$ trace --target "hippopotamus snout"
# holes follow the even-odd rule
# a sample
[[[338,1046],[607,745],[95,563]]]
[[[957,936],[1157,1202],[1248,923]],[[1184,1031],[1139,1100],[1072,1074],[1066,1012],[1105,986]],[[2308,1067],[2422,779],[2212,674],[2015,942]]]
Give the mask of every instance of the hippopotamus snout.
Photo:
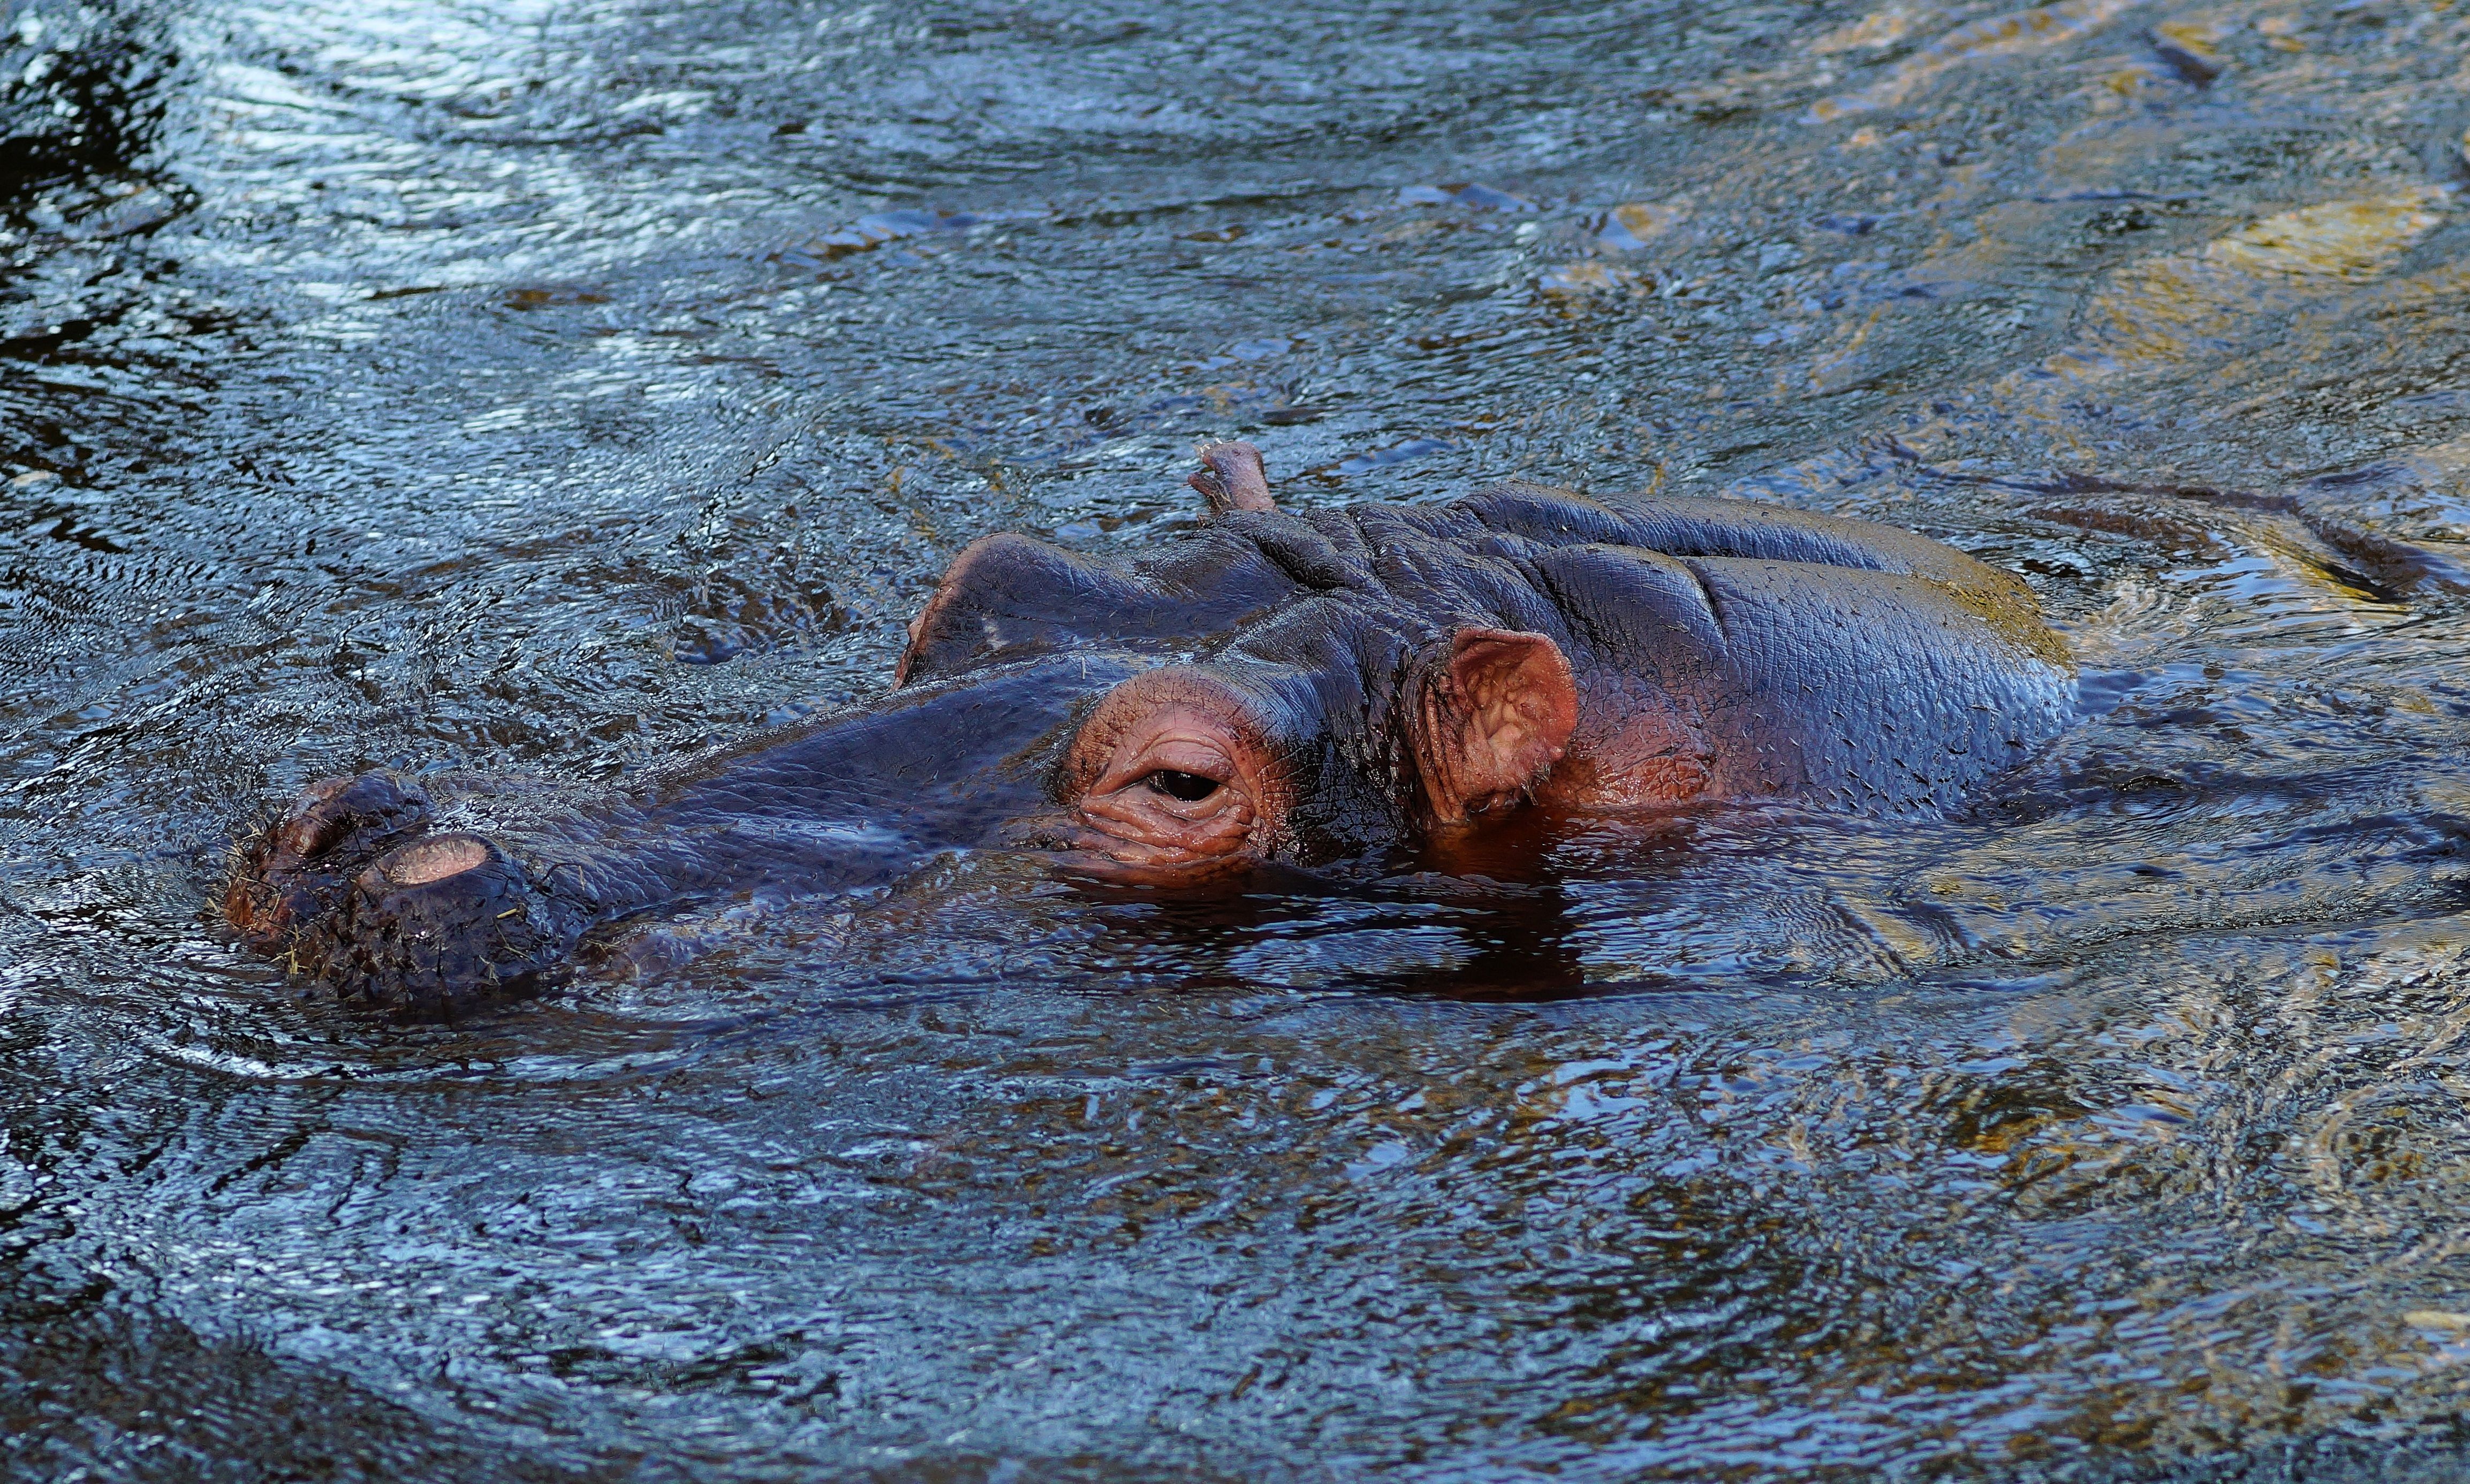
[[[225,914],[253,948],[282,954],[296,970],[327,981],[348,995],[421,1006],[524,982],[563,959],[580,934],[582,916],[533,886],[525,868],[493,841],[469,831],[430,832],[434,811],[426,792],[387,773],[371,773],[316,783],[244,851],[227,892]]]
[[[1081,654],[1016,662],[967,681],[909,689],[874,707],[814,719],[644,779],[629,792],[564,808],[527,809],[520,823],[484,832],[448,826],[426,790],[396,775],[375,772],[315,783],[238,854],[223,908],[249,946],[356,999],[419,1008],[447,1004],[481,991],[542,982],[594,928],[647,911],[757,893],[791,896],[883,881],[938,847],[1054,839],[1056,821],[1047,791],[1056,757],[1088,701],[1142,668],[1123,656]]]

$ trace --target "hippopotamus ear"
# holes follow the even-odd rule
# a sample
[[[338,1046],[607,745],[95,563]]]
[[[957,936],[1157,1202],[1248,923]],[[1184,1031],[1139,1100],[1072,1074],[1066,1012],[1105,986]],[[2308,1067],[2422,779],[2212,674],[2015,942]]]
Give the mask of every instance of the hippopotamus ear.
[[[1043,653],[1085,638],[1125,638],[1147,633],[1169,603],[1165,594],[1130,574],[1052,545],[1005,532],[972,542],[948,567],[933,598],[908,626],[908,640],[896,670],[895,685],[943,678],[985,662]]]
[[[1540,782],[1564,754],[1577,719],[1577,694],[1569,662],[1554,640],[1540,634],[1472,628],[1456,631],[1447,660],[1433,662],[1424,675],[1420,703],[1410,714],[1411,742],[1429,808],[1436,823],[1454,823],[1518,798]]]
[[[1202,494],[1212,518],[1235,511],[1269,512],[1275,509],[1260,450],[1250,442],[1235,441],[1207,444],[1197,451],[1205,467],[1189,477],[1187,483]]]

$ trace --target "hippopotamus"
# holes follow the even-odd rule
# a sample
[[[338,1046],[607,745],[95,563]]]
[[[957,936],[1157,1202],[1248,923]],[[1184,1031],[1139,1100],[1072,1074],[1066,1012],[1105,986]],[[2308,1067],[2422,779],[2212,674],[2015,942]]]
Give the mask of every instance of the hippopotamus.
[[[1013,533],[984,537],[960,552],[909,629],[889,692],[857,709],[794,724],[651,776],[611,796],[516,797],[512,817],[474,829],[486,791],[441,804],[410,779],[382,771],[317,783],[239,850],[223,910],[245,941],[357,997],[432,1005],[496,986],[536,984],[601,925],[700,903],[836,891],[900,872],[934,849],[996,848],[1044,852],[1068,872],[1137,886],[1210,890],[1264,869],[1343,873],[1531,807],[1649,813],[1734,800],[1781,800],[1879,817],[1939,814],[2025,758],[2073,715],[2074,665],[2020,578],[1902,529],[1752,501],[1652,495],[1601,499],[1512,479],[1443,503],[1280,510],[1256,448],[1230,442],[1202,449],[1198,525],[1128,555],[1103,559]]]

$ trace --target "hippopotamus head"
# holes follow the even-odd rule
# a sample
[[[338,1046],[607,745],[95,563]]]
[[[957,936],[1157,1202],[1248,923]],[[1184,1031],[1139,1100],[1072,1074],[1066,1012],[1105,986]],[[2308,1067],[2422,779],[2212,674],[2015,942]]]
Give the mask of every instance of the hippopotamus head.
[[[1129,558],[1098,559],[1018,535],[992,535],[963,550],[911,627],[891,692],[871,707],[769,735],[585,808],[555,807],[488,834],[439,832],[425,795],[383,775],[319,785],[244,855],[226,911],[252,939],[361,988],[513,977],[555,962],[593,923],[693,898],[890,870],[922,845],[1045,849],[1078,870],[1142,883],[1202,883],[1270,862],[1322,867],[1484,822],[1535,800],[1590,809],[1660,809],[1691,800],[1790,797],[1827,807],[1897,814],[1947,806],[2058,728],[2066,712],[2072,669],[2018,579],[1904,531],[1739,501],[1665,498],[1600,501],[1525,482],[1496,485],[1447,504],[1278,511],[1256,449],[1226,443],[1204,450],[1200,527]],[[419,945],[460,944],[453,964]]]
[[[1094,696],[1054,761],[1044,830],[1017,834],[1081,856],[1084,865],[1153,878],[1192,877],[1263,860],[1311,862],[1353,855],[1508,805],[1529,795],[1563,757],[1578,721],[1578,688],[1550,600],[1434,512],[1374,506],[1296,516],[1273,509],[1257,451],[1238,443],[1205,451],[1214,468],[1198,476],[1214,513],[1201,530],[1154,556],[1107,563],[1016,534],[986,537],[960,554],[911,628],[895,684],[959,684],[1032,657],[1090,649],[1136,656],[1146,666]]]

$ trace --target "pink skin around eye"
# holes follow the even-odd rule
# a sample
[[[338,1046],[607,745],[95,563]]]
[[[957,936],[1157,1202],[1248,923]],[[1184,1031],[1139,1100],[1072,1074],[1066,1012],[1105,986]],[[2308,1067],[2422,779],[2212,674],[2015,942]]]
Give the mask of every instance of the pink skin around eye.
[[[1240,865],[1254,854],[1264,822],[1259,751],[1222,717],[1200,706],[1170,703],[1145,715],[1118,734],[1075,810],[1084,832],[1081,846],[1112,865],[1106,873],[1138,878],[1185,879]],[[1215,784],[1198,799],[1179,798],[1159,783],[1167,781],[1189,793],[1198,786],[1192,779]],[[1188,776],[1183,779],[1160,780],[1160,774]]]

